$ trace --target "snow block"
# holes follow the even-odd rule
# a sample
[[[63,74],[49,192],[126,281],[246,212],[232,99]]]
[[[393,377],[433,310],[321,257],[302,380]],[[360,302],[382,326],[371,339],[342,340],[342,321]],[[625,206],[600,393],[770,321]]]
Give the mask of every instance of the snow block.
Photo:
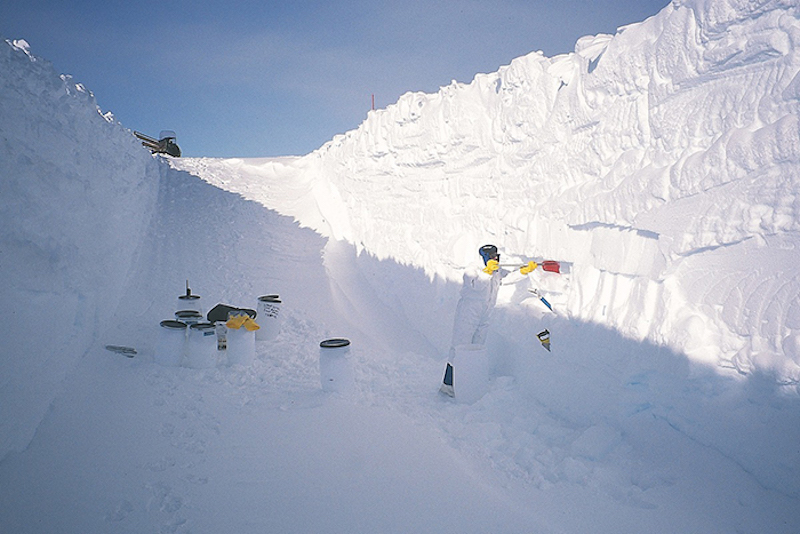
[[[484,345],[472,344],[463,344],[455,347],[455,354],[453,364],[453,384],[456,400],[461,403],[471,404],[481,399],[488,390],[489,374],[489,365],[487,352]]]

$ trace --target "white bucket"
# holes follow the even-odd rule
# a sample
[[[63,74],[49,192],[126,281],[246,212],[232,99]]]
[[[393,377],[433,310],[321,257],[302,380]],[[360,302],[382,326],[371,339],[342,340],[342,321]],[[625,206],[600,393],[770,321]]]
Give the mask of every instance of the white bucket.
[[[227,350],[226,348],[228,365],[239,365],[248,366],[252,364],[255,359],[255,335],[258,330],[249,332],[246,328],[242,327],[238,329],[227,328]]]
[[[185,294],[181,295],[177,298],[176,311],[180,311],[191,310],[198,312],[202,314],[202,310],[200,300],[200,296],[191,294]]]
[[[196,323],[189,327],[186,352],[186,356],[183,363],[187,367],[199,369],[216,367],[217,363],[217,342],[216,329],[214,325],[210,323]]]
[[[351,360],[349,357],[349,351],[350,341],[346,339],[335,338],[326,340],[320,343],[320,372],[321,384],[323,391],[344,393],[350,391],[354,386],[354,377]]]
[[[160,329],[154,356],[154,361],[160,365],[167,366],[180,366],[185,350],[187,325],[179,321],[171,320],[165,320],[160,322]]]
[[[256,339],[260,341],[273,341],[277,336],[280,329],[280,311],[281,301],[278,295],[266,295],[258,298],[257,311],[257,318],[260,329],[256,331]]]
[[[487,352],[484,345],[472,344],[456,345],[453,366],[453,386],[456,400],[462,403],[471,404],[483,397],[488,390],[489,376],[489,364]]]
[[[186,323],[188,325],[195,324],[202,321],[203,318],[201,313],[196,310],[180,310],[175,312],[175,320]]]

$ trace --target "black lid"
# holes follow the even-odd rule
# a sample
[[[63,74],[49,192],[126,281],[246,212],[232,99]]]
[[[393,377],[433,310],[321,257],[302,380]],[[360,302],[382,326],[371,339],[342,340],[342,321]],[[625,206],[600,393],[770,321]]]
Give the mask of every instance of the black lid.
[[[164,320],[160,322],[160,326],[171,329],[185,329],[187,325],[181,321],[173,320]]]
[[[275,294],[273,295],[267,295],[261,296],[257,299],[262,302],[270,302],[281,303],[281,301],[279,297],[279,295]]]
[[[215,329],[216,327],[213,323],[207,322],[199,322],[188,326],[190,329],[201,330]]]
[[[331,339],[325,340],[320,343],[320,348],[339,348],[351,345],[349,339],[338,338]]]

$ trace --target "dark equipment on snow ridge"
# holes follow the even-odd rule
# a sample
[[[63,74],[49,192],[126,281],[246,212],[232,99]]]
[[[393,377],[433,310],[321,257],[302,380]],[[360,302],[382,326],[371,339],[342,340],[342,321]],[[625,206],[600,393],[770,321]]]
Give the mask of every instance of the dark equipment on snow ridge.
[[[141,140],[143,146],[150,149],[152,153],[163,153],[175,157],[181,157],[181,151],[177,144],[175,143],[176,135],[174,131],[166,130],[160,133],[160,137],[158,140],[134,130],[134,135]]]

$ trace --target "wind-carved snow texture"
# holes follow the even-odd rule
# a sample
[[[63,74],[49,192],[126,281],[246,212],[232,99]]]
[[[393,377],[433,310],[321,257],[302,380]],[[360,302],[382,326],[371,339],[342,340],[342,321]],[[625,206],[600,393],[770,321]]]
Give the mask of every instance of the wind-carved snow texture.
[[[798,260],[798,9],[793,2],[674,1],[657,16],[609,35],[582,38],[573,53],[549,59],[535,52],[468,84],[452,84],[435,94],[407,94],[386,110],[371,112],[364,124],[304,157],[261,160],[167,159],[151,155],[111,115],[100,113],[90,93],[15,41],[0,46],[0,296],[9,312],[0,365],[0,530],[18,532],[375,532],[535,532],[797,532],[800,528],[798,369],[800,318]],[[197,369],[160,367],[152,361],[159,320],[170,317],[187,278],[207,308],[219,302],[252,307],[258,294],[279,293],[283,300],[281,333],[273,343],[260,343],[254,365]],[[486,346],[492,361],[490,391],[472,406],[438,396],[463,267],[487,241],[500,245],[503,260],[559,259],[565,273],[533,272],[527,285],[503,286]],[[318,342],[339,335],[351,339],[356,389],[349,395],[325,395],[320,388]],[[107,343],[137,346],[132,360],[102,349]],[[553,353],[544,350],[535,334],[550,329]],[[527,289],[536,287],[554,305],[552,314]]]
[[[468,85],[454,83],[435,94],[408,93],[385,110],[374,111],[358,129],[338,137],[305,159],[339,192],[336,201],[348,214],[345,220],[327,222],[333,233],[380,257],[391,257],[452,279],[474,253],[475,243],[496,242],[510,254],[561,259],[575,264],[568,312],[573,316],[607,324],[635,338],[664,343],[710,365],[730,366],[745,374],[759,368],[789,385],[800,381],[800,343],[796,302],[800,292],[792,261],[799,231],[800,89],[797,6],[792,2],[749,3],[727,2],[675,2],[645,22],[620,29],[618,35],[581,38],[574,53],[549,59],[538,52],[517,59],[496,73],[480,74]],[[737,297],[746,307],[746,321],[718,306]],[[777,247],[786,261],[772,262],[767,251]],[[707,285],[717,269],[722,269],[712,288]],[[705,291],[699,291],[697,279],[706,279]]]

